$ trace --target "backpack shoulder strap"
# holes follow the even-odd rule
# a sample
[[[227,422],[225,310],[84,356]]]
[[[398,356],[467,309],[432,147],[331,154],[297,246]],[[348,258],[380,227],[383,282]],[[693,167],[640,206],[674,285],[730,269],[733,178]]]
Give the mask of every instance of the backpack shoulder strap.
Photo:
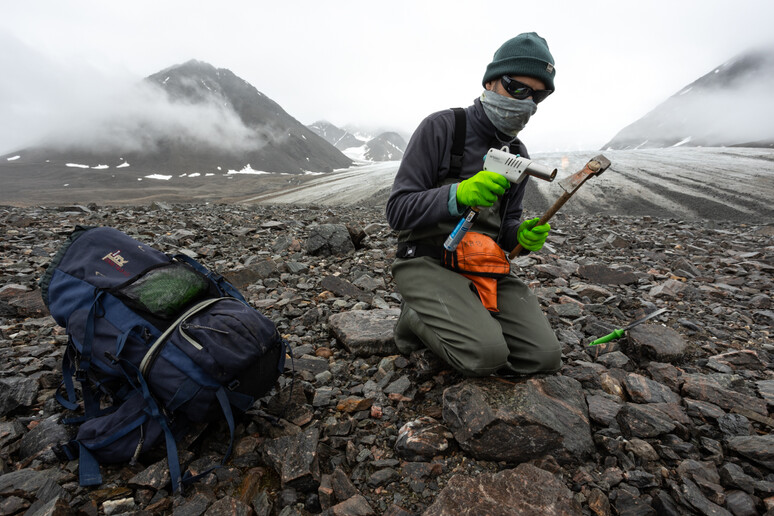
[[[461,172],[463,160],[465,143],[466,129],[466,114],[464,108],[452,108],[455,118],[455,126],[450,159],[450,169],[447,178],[458,178]]]

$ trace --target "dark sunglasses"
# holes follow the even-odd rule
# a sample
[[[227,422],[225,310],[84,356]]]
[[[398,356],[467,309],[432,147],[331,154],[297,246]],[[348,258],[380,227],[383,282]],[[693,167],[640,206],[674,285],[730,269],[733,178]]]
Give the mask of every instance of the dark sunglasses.
[[[520,82],[506,75],[501,77],[501,82],[504,88],[510,95],[516,99],[523,100],[532,97],[532,99],[536,104],[541,102],[547,98],[554,90],[536,90],[527,85]]]

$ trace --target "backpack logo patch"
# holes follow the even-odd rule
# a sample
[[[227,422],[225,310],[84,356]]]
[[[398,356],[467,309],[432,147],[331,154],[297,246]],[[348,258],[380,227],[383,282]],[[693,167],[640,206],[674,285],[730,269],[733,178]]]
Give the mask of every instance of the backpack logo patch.
[[[121,251],[117,250],[113,252],[108,254],[101,259],[108,263],[112,266],[118,271],[125,275],[128,275],[128,272],[123,268],[129,261],[120,255]]]

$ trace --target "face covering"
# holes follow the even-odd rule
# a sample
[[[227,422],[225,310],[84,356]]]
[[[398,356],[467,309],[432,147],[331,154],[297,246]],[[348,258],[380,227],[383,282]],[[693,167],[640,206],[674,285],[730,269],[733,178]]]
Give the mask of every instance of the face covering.
[[[525,127],[531,116],[537,111],[537,105],[531,100],[527,99],[521,100],[508,97],[501,95],[489,90],[485,90],[481,96],[481,101],[485,112],[492,123],[502,133],[515,137]]]

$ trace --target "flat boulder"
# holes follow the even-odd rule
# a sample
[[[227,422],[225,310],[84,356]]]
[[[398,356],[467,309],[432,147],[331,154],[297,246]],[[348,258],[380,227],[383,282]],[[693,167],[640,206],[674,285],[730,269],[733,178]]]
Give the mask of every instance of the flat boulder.
[[[487,514],[495,514],[503,516],[547,515],[560,516],[574,516],[583,514],[579,503],[574,499],[573,494],[561,480],[553,474],[530,464],[524,463],[515,468],[494,473],[486,473],[475,476],[459,475],[453,476],[431,506],[424,512],[422,516],[475,516]]]
[[[657,324],[649,324],[645,323],[637,326],[628,331],[628,338],[622,342],[623,351],[630,357],[669,363],[682,361],[686,353],[687,343],[678,332],[670,328]]]
[[[625,285],[637,283],[638,278],[632,271],[613,268],[600,264],[590,264],[580,266],[577,271],[579,276],[593,284]]]
[[[742,393],[724,386],[720,380],[729,379],[723,375],[706,375],[697,373],[682,375],[683,384],[680,392],[686,397],[714,404],[728,411],[738,408],[750,410],[764,416],[768,416],[766,400]]]
[[[445,390],[443,397],[443,419],[462,449],[476,459],[508,462],[516,464],[551,454],[559,463],[574,463],[582,460],[595,450],[591,434],[588,409],[581,385],[577,380],[564,376],[551,376],[544,378],[531,378],[518,384],[491,378],[466,380]]]
[[[401,309],[378,309],[376,310],[354,310],[331,315],[328,320],[329,327],[335,338],[349,351],[357,356],[364,357],[370,357],[375,355],[384,356],[400,354],[394,342],[393,333],[395,324]]]
[[[735,452],[771,470],[774,469],[774,435],[767,434],[765,435],[739,436],[731,438],[728,443],[728,447]]]

